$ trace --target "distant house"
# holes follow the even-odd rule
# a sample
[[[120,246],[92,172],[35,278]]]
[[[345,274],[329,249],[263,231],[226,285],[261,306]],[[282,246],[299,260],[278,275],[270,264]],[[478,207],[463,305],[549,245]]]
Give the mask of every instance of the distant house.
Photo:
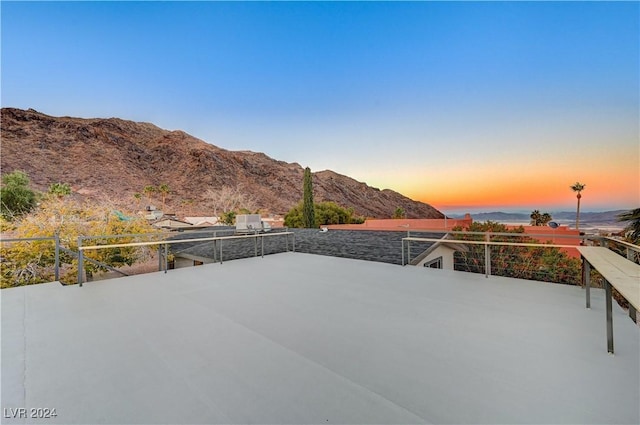
[[[184,217],[184,220],[189,223],[196,227],[201,227],[216,226],[225,225],[220,220],[220,218],[215,216],[199,216],[197,217]]]
[[[177,219],[174,215],[166,215],[161,217],[151,225],[155,226],[154,227],[166,229],[179,229],[190,228],[194,226],[190,223],[182,220]]]
[[[284,227],[284,218],[281,216],[277,216],[271,215],[269,216],[263,216],[262,219],[263,222],[268,224],[271,228],[280,228]]]
[[[528,225],[522,226],[524,229],[524,233],[528,235],[536,235],[531,237],[542,243],[550,243],[560,245],[568,245],[577,246],[581,245],[580,230],[572,229],[565,225],[554,228],[543,226],[533,226]],[[561,248],[559,249],[571,257],[576,258],[580,258],[580,254],[577,249],[571,248]],[[520,226],[507,226],[511,228],[516,228]]]
[[[456,251],[461,252],[466,252],[469,250],[468,245],[446,240],[452,237],[449,233],[442,237],[440,241],[433,244],[427,249],[415,258],[411,260],[410,265],[450,270],[454,270],[454,255]]]

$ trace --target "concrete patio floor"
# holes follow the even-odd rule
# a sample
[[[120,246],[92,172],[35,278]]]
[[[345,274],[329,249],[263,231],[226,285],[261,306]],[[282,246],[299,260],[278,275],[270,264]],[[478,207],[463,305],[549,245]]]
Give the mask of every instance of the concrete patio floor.
[[[578,287],[380,263],[297,253],[285,253],[176,270],[89,283],[81,288],[53,283],[2,290],[2,423],[270,423],[347,423],[351,424],[380,423],[640,423],[640,330],[616,304],[614,310],[615,356],[606,351],[604,293],[593,289],[591,311],[584,308],[584,291]],[[30,418],[30,408],[55,408],[57,416],[49,419]],[[26,408],[27,418],[14,418],[18,408]]]

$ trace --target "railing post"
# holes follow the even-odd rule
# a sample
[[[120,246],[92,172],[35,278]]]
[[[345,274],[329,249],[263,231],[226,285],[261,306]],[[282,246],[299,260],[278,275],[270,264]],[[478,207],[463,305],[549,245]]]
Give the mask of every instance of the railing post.
[[[254,256],[258,257],[257,256],[258,254],[257,251],[257,236],[254,236]]]
[[[490,234],[486,232],[485,239],[486,243],[484,244],[485,246],[485,277],[488,278],[491,273],[491,262],[490,251],[488,242],[490,242]]]
[[[162,246],[160,243],[158,246],[158,271],[161,271],[162,269],[162,262],[163,264],[162,255],[163,257],[162,250]]]
[[[612,315],[612,295],[611,286],[609,282],[604,278],[605,294],[606,323],[607,333],[607,349],[610,354],[614,354],[613,330]]]
[[[223,253],[222,248],[223,242],[222,244],[222,239],[219,240],[220,244],[219,242],[220,248],[219,246],[220,250],[220,264],[223,264]]]
[[[583,265],[582,269],[583,277],[583,282],[585,286],[586,294],[586,308],[590,310],[590,292],[591,270],[591,266],[587,260],[583,256],[582,261]]]
[[[221,242],[217,239],[213,241],[214,243],[214,250],[213,261],[216,262],[218,261],[218,244]]]
[[[264,235],[262,235],[260,236],[261,242],[261,248],[262,258],[264,258]]]
[[[60,264],[59,256],[59,252],[60,244],[59,237],[58,233],[55,233],[54,236],[55,245],[54,260],[54,271],[55,281],[59,281],[59,262]]]
[[[83,259],[82,240],[82,236],[78,237],[78,275],[77,280],[80,288],[83,286]]]
[[[404,252],[404,239],[402,239],[401,242],[401,263],[403,267],[405,265]]]
[[[166,242],[164,245],[164,271],[165,275],[167,273],[168,265],[168,245]]]

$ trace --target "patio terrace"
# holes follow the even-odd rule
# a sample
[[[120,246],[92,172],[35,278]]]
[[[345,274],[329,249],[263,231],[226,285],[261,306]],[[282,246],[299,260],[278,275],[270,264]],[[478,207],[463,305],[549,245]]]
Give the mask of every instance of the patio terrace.
[[[53,283],[2,290],[2,393],[3,423],[521,423],[640,423],[640,331],[621,308],[614,306],[615,356],[605,351],[603,290],[592,290],[592,310],[584,309],[584,290],[578,287],[512,279],[290,252],[196,267],[65,287]],[[45,419],[10,417],[22,408],[56,408],[56,417]]]

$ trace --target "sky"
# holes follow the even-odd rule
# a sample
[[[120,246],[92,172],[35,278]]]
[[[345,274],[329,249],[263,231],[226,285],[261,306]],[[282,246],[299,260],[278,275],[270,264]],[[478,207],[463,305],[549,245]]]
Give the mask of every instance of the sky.
[[[1,2],[1,106],[34,109],[53,116],[112,117],[153,123],[161,128],[184,131],[224,149],[257,151],[319,171],[330,169],[381,189],[389,188],[448,213],[488,211],[575,210],[576,197],[569,187],[578,181],[587,185],[582,195],[582,210],[591,211],[638,208],[640,204],[640,4],[636,2]]]

